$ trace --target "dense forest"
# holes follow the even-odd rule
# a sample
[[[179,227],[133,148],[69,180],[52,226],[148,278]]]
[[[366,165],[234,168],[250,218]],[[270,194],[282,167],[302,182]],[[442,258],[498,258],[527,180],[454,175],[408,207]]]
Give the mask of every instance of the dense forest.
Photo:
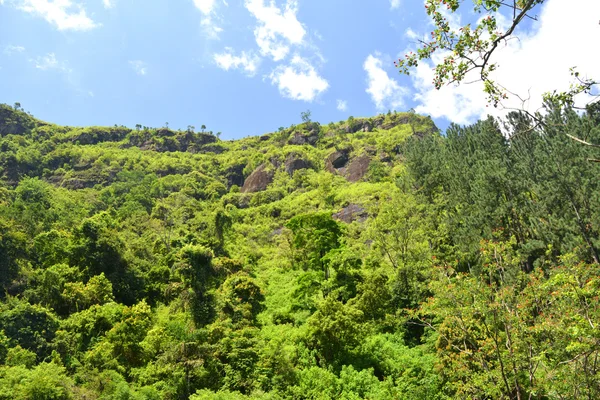
[[[440,132],[428,117],[398,112],[322,125],[303,115],[302,123],[257,137],[225,142],[210,131],[143,127],[67,127],[39,121],[18,106],[0,105],[0,399],[523,399],[600,399],[600,302],[600,176],[599,149],[571,140],[567,134],[600,144],[600,109],[592,107],[583,112],[550,107],[538,122],[514,112],[505,121],[490,119]]]

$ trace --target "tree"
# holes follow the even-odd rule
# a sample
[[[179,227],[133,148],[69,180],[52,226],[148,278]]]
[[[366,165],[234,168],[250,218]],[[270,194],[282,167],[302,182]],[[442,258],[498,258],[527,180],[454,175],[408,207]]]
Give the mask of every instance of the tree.
[[[176,261],[173,265],[172,270],[173,281],[172,290],[177,291],[182,301],[185,308],[190,310],[195,322],[199,325],[205,325],[212,321],[214,317],[214,301],[212,292],[210,290],[214,285],[218,277],[218,272],[213,268],[212,261],[213,255],[212,251],[201,246],[186,245],[178,252]]]
[[[203,133],[204,133],[206,129],[206,125],[202,124],[204,125],[201,125],[202,134]]]
[[[325,278],[328,279],[328,270],[326,261],[324,258],[328,252],[339,247],[342,234],[341,226],[332,218],[330,213],[324,212],[316,213],[300,215],[292,218],[285,226],[293,231],[293,239],[292,244],[296,254],[296,259],[301,262],[305,269],[319,269],[325,271]]]
[[[25,258],[27,241],[27,236],[23,233],[15,230],[14,225],[11,221],[0,218],[0,285],[4,290],[11,285],[12,280],[18,276],[20,268],[19,260]]]
[[[49,363],[44,362],[32,369],[27,369],[21,366],[9,368],[3,367],[0,376],[0,399],[23,400],[33,399],[46,400],[66,400],[73,399],[73,389],[74,383],[71,378],[67,376],[67,372],[64,367],[53,362]]]
[[[410,52],[394,63],[402,74],[410,74],[410,69],[417,66],[420,61],[433,59],[435,55],[441,57],[441,61],[435,66],[434,84],[437,89],[449,83],[462,83],[471,72],[477,73],[483,84],[490,103],[497,107],[509,94],[509,90],[500,82],[493,80],[492,73],[499,67],[498,63],[492,61],[492,55],[508,41],[515,38],[515,29],[527,19],[536,20],[538,18],[531,13],[546,0],[473,0],[473,11],[478,18],[476,22],[455,29],[446,15],[450,13],[458,13],[463,2],[459,0],[427,0],[425,4],[426,12],[432,20],[434,28],[429,39],[419,40],[419,47],[416,52]],[[568,92],[546,94],[546,99],[565,105],[573,105],[573,97],[580,93],[589,93],[599,82],[582,77],[573,68],[570,73],[576,80]],[[503,30],[499,22],[500,11],[508,10],[511,14],[508,28]]]
[[[311,121],[311,112],[312,111],[308,110],[304,112],[301,112],[301,118],[303,123],[310,123]]]
[[[319,304],[318,309],[309,319],[307,323],[309,328],[311,344],[315,347],[326,361],[331,363],[335,362],[337,358],[343,358],[346,352],[350,351],[360,344],[362,337],[366,334],[364,325],[362,324],[364,315],[362,311],[349,304],[344,304],[336,300],[332,297],[328,297]]]
[[[108,331],[103,339],[97,343],[91,351],[86,354],[88,359],[94,366],[112,366],[121,365],[127,368],[135,367],[141,365],[144,359],[144,350],[141,344],[145,338],[152,324],[152,311],[149,305],[144,301],[133,306],[124,308],[121,321],[118,322]]]
[[[384,258],[388,260],[395,269],[403,268],[410,264],[417,263],[427,258],[429,251],[429,247],[424,229],[425,223],[425,209],[423,205],[417,203],[416,199],[409,195],[397,194],[390,200],[382,204],[368,232],[373,244],[374,249],[380,251]]]
[[[59,322],[55,315],[49,310],[39,305],[32,305],[24,301],[11,299],[9,303],[3,304],[0,313],[0,326],[13,344],[17,344],[26,349],[35,352],[39,361],[51,354],[51,343],[54,338],[58,328]]]
[[[484,271],[481,277],[458,273],[450,266],[439,267],[439,278],[432,282],[433,296],[423,303],[420,312],[424,323],[437,332],[437,349],[441,372],[446,383],[444,391],[454,398],[492,399],[597,399],[600,392],[600,368],[596,362],[600,351],[596,323],[600,310],[598,303],[592,299],[599,295],[598,266],[574,262],[572,256],[563,257],[564,266],[552,270],[548,279],[540,269],[528,274],[519,271],[511,277],[511,271],[518,271],[519,257],[511,248],[511,243],[482,241]],[[437,323],[430,323],[434,317]]]
[[[50,226],[57,216],[53,206],[54,199],[52,186],[38,178],[27,178],[22,180],[15,189],[16,198],[13,204],[15,214],[22,223],[27,227],[28,233],[34,236]]]

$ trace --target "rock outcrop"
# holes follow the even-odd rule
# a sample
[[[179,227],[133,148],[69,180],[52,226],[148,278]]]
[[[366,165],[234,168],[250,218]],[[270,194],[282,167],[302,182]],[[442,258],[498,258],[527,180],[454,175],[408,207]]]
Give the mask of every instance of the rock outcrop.
[[[327,170],[332,173],[342,175],[350,182],[356,182],[362,179],[367,174],[370,162],[371,162],[371,156],[366,153],[357,157],[350,159],[349,152],[348,150],[338,150],[327,157],[325,164]]]
[[[371,159],[368,155],[364,154],[353,159],[351,161],[346,169],[343,174],[349,182],[358,182],[367,174],[369,166]]]
[[[205,152],[208,145],[214,144],[217,145],[217,137],[208,133],[178,132],[170,130],[166,128],[161,128],[156,131],[156,135],[152,135],[150,131],[132,132],[129,138],[129,145],[138,147],[142,150],[153,150],[159,152],[170,152],[177,151],[197,153]]]
[[[348,163],[349,159],[349,150],[338,150],[328,156],[326,160],[326,168],[329,172],[334,173],[338,170],[345,167]]]
[[[241,190],[242,193],[253,193],[266,190],[269,184],[272,183],[274,175],[273,171],[267,170],[266,164],[262,164],[258,167],[247,177]]]
[[[337,220],[347,223],[350,223],[354,221],[363,222],[368,218],[368,214],[364,208],[356,204],[350,204],[343,208],[337,213],[333,214],[332,217]]]
[[[304,159],[300,156],[291,152],[287,157],[284,163],[284,168],[287,173],[291,176],[295,173],[293,172],[303,169],[307,169],[313,167],[312,163]]]
[[[313,146],[317,143],[319,137],[319,133],[317,129],[313,129],[307,133],[303,132],[295,132],[289,140],[287,144],[294,145],[305,145],[307,144]]]

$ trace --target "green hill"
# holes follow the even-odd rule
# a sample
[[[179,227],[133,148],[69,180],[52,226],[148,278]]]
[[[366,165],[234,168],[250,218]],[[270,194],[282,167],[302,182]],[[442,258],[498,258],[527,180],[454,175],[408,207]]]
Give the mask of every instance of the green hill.
[[[504,127],[491,119],[466,127],[451,126],[443,136],[428,117],[396,112],[324,125],[309,121],[257,137],[225,142],[213,133],[142,127],[63,127],[40,121],[22,111],[0,104],[0,364],[0,399],[295,399],[594,398],[600,387],[595,363],[600,347],[598,336],[600,284],[597,247],[600,243],[599,165],[589,162],[595,149],[570,140],[564,133],[584,132],[589,141],[600,142],[600,120],[595,112],[550,111],[541,127],[514,113]]]

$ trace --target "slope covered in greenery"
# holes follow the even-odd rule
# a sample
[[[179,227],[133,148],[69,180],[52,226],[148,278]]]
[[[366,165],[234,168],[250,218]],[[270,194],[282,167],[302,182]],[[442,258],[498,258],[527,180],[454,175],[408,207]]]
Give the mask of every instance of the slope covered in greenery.
[[[595,150],[566,138],[570,131],[600,143],[600,116],[593,109],[582,115],[570,111],[550,110],[542,126],[534,126],[524,117],[512,114],[502,132],[497,122],[488,119],[469,127],[453,126],[442,136],[429,119],[410,113],[393,113],[323,125],[309,121],[266,135],[224,142],[211,132],[175,131],[165,128],[71,128],[44,123],[13,107],[0,106],[0,285],[0,399],[296,399],[595,398],[600,391],[597,368],[600,279],[598,261],[600,210],[599,165],[588,162]]]

